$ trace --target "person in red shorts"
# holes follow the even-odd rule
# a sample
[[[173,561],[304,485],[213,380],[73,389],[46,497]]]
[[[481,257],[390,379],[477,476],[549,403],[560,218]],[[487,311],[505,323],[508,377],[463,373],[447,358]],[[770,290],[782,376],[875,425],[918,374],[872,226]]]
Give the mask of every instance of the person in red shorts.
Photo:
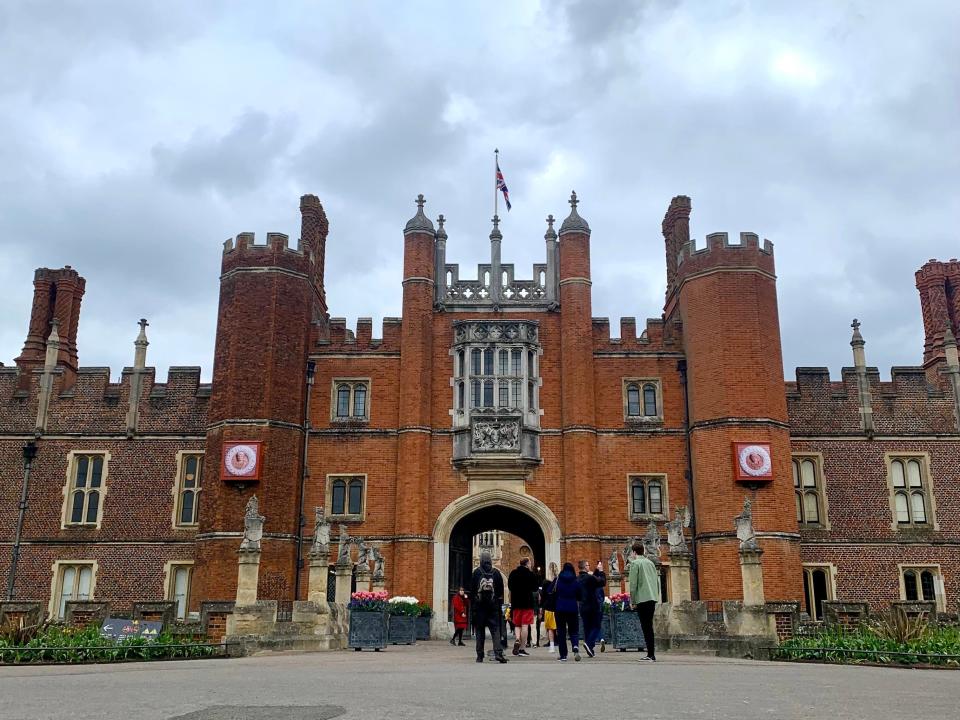
[[[515,627],[515,635],[516,639],[513,648],[513,655],[529,656],[524,647],[527,643],[527,633],[534,620],[534,595],[537,591],[538,585],[536,576],[529,568],[529,558],[521,558],[519,565],[510,574],[508,578],[508,588],[510,592],[511,614],[511,619]]]

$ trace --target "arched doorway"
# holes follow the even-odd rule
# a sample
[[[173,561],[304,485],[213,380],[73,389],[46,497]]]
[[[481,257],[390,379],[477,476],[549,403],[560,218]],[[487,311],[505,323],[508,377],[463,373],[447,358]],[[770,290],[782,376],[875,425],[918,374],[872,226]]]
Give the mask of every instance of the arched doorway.
[[[467,583],[472,573],[472,539],[477,534],[497,529],[522,538],[530,547],[535,566],[546,568],[550,562],[560,562],[560,528],[556,518],[547,506],[531,496],[501,489],[493,489],[460,498],[449,505],[440,515],[435,526],[433,537],[434,566],[433,599],[434,617],[432,625],[433,637],[449,637],[450,631],[448,623],[449,599],[460,583]],[[507,574],[513,568],[502,568]]]

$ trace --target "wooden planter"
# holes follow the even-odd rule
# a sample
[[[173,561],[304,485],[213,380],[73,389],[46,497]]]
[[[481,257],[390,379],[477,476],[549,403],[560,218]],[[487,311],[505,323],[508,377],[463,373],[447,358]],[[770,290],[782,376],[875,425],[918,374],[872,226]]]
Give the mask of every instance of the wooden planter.
[[[348,640],[348,646],[359,651],[364,648],[370,648],[377,650],[386,647],[388,640],[388,615],[383,612],[373,612],[351,611],[350,616]]]
[[[614,609],[610,615],[611,633],[613,637],[613,645],[617,650],[624,651],[630,649],[645,650],[646,648],[638,616],[635,611]]]
[[[426,616],[420,616],[416,618],[416,640],[430,640],[430,626],[431,618]]]
[[[410,645],[415,644],[417,637],[417,622],[418,618],[414,616],[390,615],[388,625],[387,642],[392,645]]]

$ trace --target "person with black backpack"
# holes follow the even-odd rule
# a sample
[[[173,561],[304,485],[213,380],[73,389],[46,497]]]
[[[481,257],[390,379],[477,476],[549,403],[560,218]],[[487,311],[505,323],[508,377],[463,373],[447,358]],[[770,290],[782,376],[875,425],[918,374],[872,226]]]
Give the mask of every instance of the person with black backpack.
[[[490,552],[481,552],[480,565],[473,573],[471,585],[474,612],[477,662],[482,663],[484,659],[486,629],[490,630],[495,658],[500,663],[508,662],[504,655],[500,637],[504,588],[503,580],[499,572],[494,569]]]

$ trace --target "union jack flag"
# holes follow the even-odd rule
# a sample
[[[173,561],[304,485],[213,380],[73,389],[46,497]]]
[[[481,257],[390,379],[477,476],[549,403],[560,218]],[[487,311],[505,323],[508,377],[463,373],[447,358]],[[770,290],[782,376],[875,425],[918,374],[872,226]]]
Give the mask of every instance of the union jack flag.
[[[499,166],[498,159],[496,162],[496,185],[498,190],[502,192],[508,212],[510,211],[512,206],[509,197],[509,191]]]

